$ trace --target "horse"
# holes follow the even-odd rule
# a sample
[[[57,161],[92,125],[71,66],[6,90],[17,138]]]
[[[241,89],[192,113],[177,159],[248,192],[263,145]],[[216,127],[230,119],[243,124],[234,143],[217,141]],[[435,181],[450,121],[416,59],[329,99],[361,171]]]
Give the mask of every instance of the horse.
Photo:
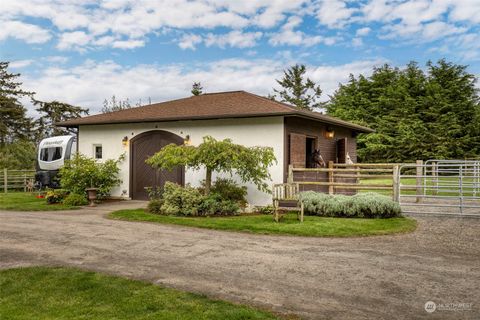
[[[323,158],[320,152],[320,150],[316,149],[315,149],[313,153],[310,156],[309,167],[313,168],[322,167],[326,167],[326,163]]]
[[[352,164],[354,163],[351,158],[348,152],[346,154],[346,164]]]

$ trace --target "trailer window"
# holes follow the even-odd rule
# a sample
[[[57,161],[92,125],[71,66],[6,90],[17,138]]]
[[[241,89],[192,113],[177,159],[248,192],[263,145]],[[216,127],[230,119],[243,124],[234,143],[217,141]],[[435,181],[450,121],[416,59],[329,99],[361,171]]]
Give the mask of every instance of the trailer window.
[[[62,158],[62,147],[51,147],[47,148],[42,148],[40,154],[40,160],[43,161],[49,162],[50,161],[54,161]]]

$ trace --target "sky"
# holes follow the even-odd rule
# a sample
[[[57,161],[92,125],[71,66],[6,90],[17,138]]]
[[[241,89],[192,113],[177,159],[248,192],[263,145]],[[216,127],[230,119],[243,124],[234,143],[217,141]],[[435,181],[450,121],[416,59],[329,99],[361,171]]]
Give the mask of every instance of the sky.
[[[206,92],[244,90],[263,95],[272,93],[285,69],[296,63],[306,64],[310,78],[319,84],[323,91],[322,100],[326,101],[339,85],[347,81],[349,74],[370,74],[373,67],[387,63],[401,68],[414,59],[423,68],[426,62],[445,58],[449,61],[468,66],[468,72],[480,76],[480,0],[242,0],[211,0],[193,1],[181,0],[53,1],[23,0],[0,0],[0,61],[10,61],[10,71],[20,73],[24,88],[36,92],[36,98],[45,101],[57,100],[89,108],[91,113],[99,112],[105,99],[114,95],[119,99],[128,99],[132,104],[162,101],[189,96],[192,83],[200,80]],[[34,115],[33,107],[29,106],[29,114]]]

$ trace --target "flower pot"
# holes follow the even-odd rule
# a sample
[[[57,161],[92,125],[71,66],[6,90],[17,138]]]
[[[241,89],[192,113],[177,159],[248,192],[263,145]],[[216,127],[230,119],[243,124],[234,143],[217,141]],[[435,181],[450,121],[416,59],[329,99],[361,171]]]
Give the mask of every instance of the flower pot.
[[[95,201],[97,198],[97,194],[98,188],[89,188],[85,189],[87,193],[87,197],[90,202],[90,206],[93,207],[95,206]]]

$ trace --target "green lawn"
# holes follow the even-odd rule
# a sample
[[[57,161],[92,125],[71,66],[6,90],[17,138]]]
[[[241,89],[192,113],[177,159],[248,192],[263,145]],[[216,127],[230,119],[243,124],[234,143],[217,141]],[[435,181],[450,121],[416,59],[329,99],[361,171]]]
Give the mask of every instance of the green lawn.
[[[7,319],[123,319],[226,319],[277,319],[273,314],[246,306],[232,304],[227,302],[209,299],[204,296],[162,287],[147,283],[91,272],[86,272],[74,269],[64,268],[33,267],[29,268],[11,269],[0,271],[0,319]]]
[[[45,199],[40,199],[36,198],[37,193],[13,192],[11,193],[0,193],[0,210],[32,211],[45,211],[60,210],[77,209],[77,207],[67,206],[60,204],[47,204]]]
[[[459,177],[440,177],[438,183],[438,191],[433,190],[434,184],[431,178],[428,178],[426,182],[427,190],[426,194],[429,195],[452,196],[459,196]],[[416,178],[402,178],[401,181],[402,188],[401,193],[403,195],[416,195],[416,189],[406,189],[405,186],[416,186]],[[393,185],[393,178],[376,178],[374,179],[360,179],[360,183],[366,185]],[[474,187],[473,185],[474,181],[472,177],[463,178],[463,196],[473,196]],[[386,195],[392,195],[392,190],[369,190],[363,189],[358,192],[374,192]],[[422,179],[421,185],[423,186],[424,182]]]
[[[110,213],[109,217],[113,219],[133,221],[143,221],[168,224],[174,224],[186,226],[233,231],[249,232],[253,233],[266,234],[290,235],[320,237],[342,237],[359,236],[382,235],[386,234],[412,232],[416,227],[416,220],[408,218],[373,219],[341,218],[330,218],[311,216],[305,216],[305,220],[303,224],[296,220],[296,214],[289,214],[279,223],[275,223],[271,215],[236,216],[234,217],[187,217],[165,216],[149,213],[142,209],[134,210],[121,210]]]

